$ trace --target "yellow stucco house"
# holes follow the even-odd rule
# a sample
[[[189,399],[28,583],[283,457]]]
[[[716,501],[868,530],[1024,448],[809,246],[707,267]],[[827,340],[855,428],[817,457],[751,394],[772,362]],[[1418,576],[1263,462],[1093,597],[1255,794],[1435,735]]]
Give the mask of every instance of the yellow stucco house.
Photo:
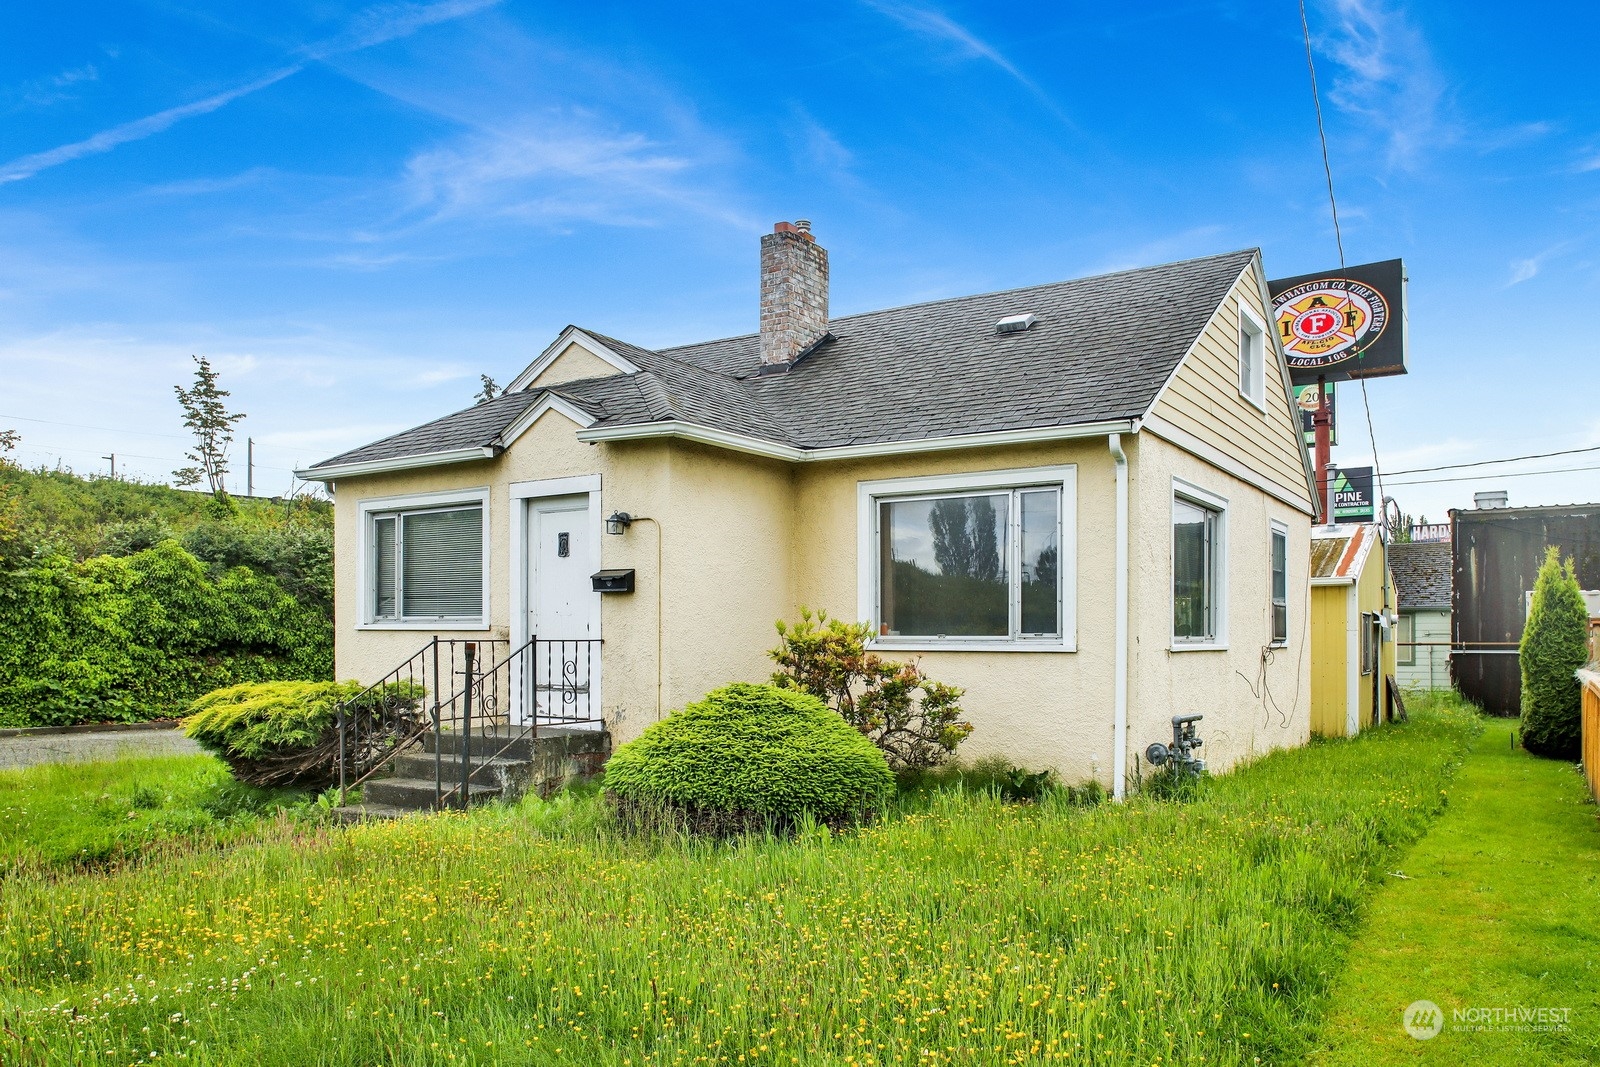
[[[762,238],[759,331],[723,340],[651,350],[577,326],[568,327],[495,399],[327,460],[299,474],[328,484],[336,505],[337,673],[374,682],[434,639],[479,642],[478,658],[514,661],[494,712],[506,720],[603,726],[617,743],[718,684],[768,677],[775,619],[793,619],[802,605],[871,624],[884,655],[919,659],[932,677],[964,687],[973,734],[962,750],[1122,788],[1136,752],[1171,735],[1171,715],[1203,713],[1204,753],[1215,770],[1309,737],[1312,688],[1307,630],[1313,484],[1257,250],[1062,282],[830,319],[827,255],[804,224],[781,223]],[[460,664],[434,665],[442,690]]]
[[[1313,665],[1311,687],[1311,729],[1321,736],[1349,737],[1394,717],[1393,690],[1397,665],[1395,587],[1381,528],[1373,523],[1315,526],[1311,542],[1311,640]]]

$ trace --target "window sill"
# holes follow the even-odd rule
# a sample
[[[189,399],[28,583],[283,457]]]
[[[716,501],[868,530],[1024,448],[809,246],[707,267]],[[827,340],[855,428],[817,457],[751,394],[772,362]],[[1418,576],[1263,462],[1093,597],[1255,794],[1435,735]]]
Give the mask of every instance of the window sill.
[[[359,624],[355,627],[358,631],[407,630],[464,631],[487,631],[492,629],[490,623],[480,617],[470,619],[447,619],[368,622]]]
[[[1259,400],[1241,388],[1238,394],[1263,415],[1268,414],[1268,409],[1265,403],[1265,397]]]
[[[1183,652],[1228,651],[1230,646],[1225,642],[1214,642],[1173,642],[1168,651],[1173,652]]]
[[[1077,651],[1075,643],[1063,641],[987,641],[954,639],[948,640],[905,638],[875,638],[869,640],[867,648],[876,651],[893,652],[970,652],[1023,653],[1060,653]]]

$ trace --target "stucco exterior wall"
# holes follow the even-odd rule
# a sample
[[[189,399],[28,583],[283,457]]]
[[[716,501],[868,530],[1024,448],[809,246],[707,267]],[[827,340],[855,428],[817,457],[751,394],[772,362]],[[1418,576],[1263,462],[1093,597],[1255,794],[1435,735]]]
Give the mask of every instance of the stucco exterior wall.
[[[1269,335],[1266,351],[1264,411],[1239,392],[1240,305],[1247,306],[1271,333],[1274,318],[1261,299],[1256,272],[1247,269],[1238,279],[1152,412],[1224,453],[1244,459],[1249,467],[1300,497],[1309,497],[1299,435],[1299,414],[1289,410],[1284,398],[1285,381]]]
[[[1133,468],[1131,501],[1130,668],[1129,745],[1137,753],[1153,741],[1171,741],[1171,715],[1204,714],[1198,731],[1205,742],[1202,754],[1212,769],[1223,770],[1281,747],[1303,744],[1309,737],[1310,711],[1309,549],[1311,523],[1308,515],[1150,435],[1140,434]],[[1178,649],[1172,638],[1172,509],[1174,477],[1226,500],[1226,647],[1218,650]],[[1288,531],[1288,639],[1286,647],[1271,647],[1270,522],[1281,522]]]
[[[599,474],[601,515],[619,510],[644,517],[621,536],[601,536],[599,566],[636,569],[636,593],[600,597],[603,677],[602,705],[608,725],[619,742],[629,740],[658,716],[730,680],[763,680],[771,671],[764,651],[774,643],[773,620],[794,613],[789,591],[792,474],[783,464],[685,444],[647,441],[592,446],[576,441],[573,424],[556,411],[543,415],[499,459],[347,480],[335,485],[335,605],[336,675],[373,682],[422,647],[436,631],[441,637],[509,639],[521,592],[512,588],[512,537],[513,483]],[[357,568],[360,501],[483,486],[489,488],[489,625],[476,631],[362,628]],[[661,609],[660,659],[657,655],[657,603]]]
[[[529,383],[529,388],[541,388],[560,384],[566,382],[598,377],[606,377],[620,373],[617,368],[576,343],[569,343],[548,367]]]
[[[998,754],[1022,766],[1054,768],[1071,782],[1096,777],[1109,785],[1112,756],[1114,473],[1105,438],[1050,445],[905,456],[856,462],[807,465],[796,473],[794,504],[795,602],[846,619],[856,619],[858,590],[857,485],[863,481],[1077,464],[1077,651],[884,651],[886,659],[919,659],[930,677],[967,689],[962,705],[975,729],[960,751],[965,759]]]

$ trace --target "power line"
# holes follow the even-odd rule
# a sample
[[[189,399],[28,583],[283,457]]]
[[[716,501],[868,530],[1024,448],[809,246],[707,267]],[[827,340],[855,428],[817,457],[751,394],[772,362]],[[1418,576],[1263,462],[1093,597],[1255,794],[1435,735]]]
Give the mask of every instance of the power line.
[[[1307,19],[1304,0],[1300,0],[1299,6],[1309,74],[1313,97],[1323,160],[1341,269],[1344,265],[1345,259],[1330,164],[1319,92],[1315,73],[1311,41]]]
[[[1327,141],[1314,66],[1313,51],[1304,0],[1299,1],[1299,10],[1322,156],[1341,271],[1346,265]],[[1358,377],[1373,456],[1374,475],[1380,503],[1384,496],[1384,480],[1376,442],[1365,378]],[[1355,357],[1358,369],[1364,350],[1358,350]]]
[[[188,438],[184,435],[168,434],[146,431],[92,425],[41,419],[11,415],[0,414],[0,419],[11,420],[66,427],[97,430],[116,433],[124,433],[183,440]]]
[[[1511,472],[1483,475],[1474,475],[1429,479],[1410,480],[1390,484],[1398,486],[1426,485],[1466,481],[1480,481],[1491,478],[1495,480],[1523,477],[1582,472],[1600,470],[1600,465],[1585,466],[1525,472]]]
[[[1493,459],[1403,470],[1391,472],[1391,476],[1396,476],[1499,464],[1600,451],[1600,445],[1499,459]]]

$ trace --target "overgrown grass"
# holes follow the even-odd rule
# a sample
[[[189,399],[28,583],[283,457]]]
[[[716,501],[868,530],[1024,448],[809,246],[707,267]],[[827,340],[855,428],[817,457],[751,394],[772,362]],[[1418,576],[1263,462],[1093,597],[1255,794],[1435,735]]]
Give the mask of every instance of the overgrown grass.
[[[14,875],[20,871],[80,866],[102,866],[142,855],[157,845],[178,841],[218,844],[236,839],[276,808],[301,802],[298,793],[257,789],[235,782],[221,761],[202,755],[116,759],[102,762],[54,764],[0,772],[0,875]]]
[[[750,839],[729,845],[616,837],[593,797],[404,821],[241,847],[206,865],[174,858],[59,885],[22,877],[0,886],[0,911],[10,935],[0,953],[7,1016],[0,1058],[35,1063],[129,1063],[176,1056],[204,1064],[843,1064],[1044,1062],[1243,1063],[1291,1060],[1309,1048],[1363,901],[1397,849],[1419,838],[1445,803],[1445,786],[1479,724],[1448,709],[1351,740],[1277,754],[1208,784],[1196,802],[1079,806],[1056,795],[1037,805],[1006,805],[986,794],[944,792],[914,810],[845,837],[814,830],[794,840]]]

